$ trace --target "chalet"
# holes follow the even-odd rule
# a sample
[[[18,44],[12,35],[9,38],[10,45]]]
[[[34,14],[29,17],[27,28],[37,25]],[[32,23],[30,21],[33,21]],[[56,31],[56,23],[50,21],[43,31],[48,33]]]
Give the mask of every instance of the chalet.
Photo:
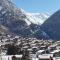
[[[36,52],[36,56],[38,56],[44,53],[46,51],[44,50],[40,50]]]
[[[60,60],[60,57],[54,57],[53,60]]]
[[[21,60],[23,55],[3,55],[2,57],[1,55],[1,60]]]
[[[60,57],[60,50],[55,50],[49,53],[53,54],[53,57]]]
[[[42,55],[40,55],[38,56],[39,60],[53,60],[53,59],[52,55],[48,54],[44,55],[46,54]]]

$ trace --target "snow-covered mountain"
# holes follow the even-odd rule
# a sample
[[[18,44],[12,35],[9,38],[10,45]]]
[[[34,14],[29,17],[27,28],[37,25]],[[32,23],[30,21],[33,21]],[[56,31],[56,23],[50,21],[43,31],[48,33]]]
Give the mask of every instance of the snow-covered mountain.
[[[31,23],[35,24],[40,25],[44,23],[45,20],[46,22],[46,20],[49,16],[49,14],[47,13],[26,13],[28,12],[25,13],[28,19],[27,21],[26,19],[27,24],[30,25]]]
[[[43,32],[40,28],[41,24],[43,24],[43,22],[50,16],[48,14],[42,13],[30,13],[26,12],[22,9],[17,8],[11,1],[12,0],[0,0],[0,28],[1,26],[0,30],[2,31],[2,30],[7,33],[7,32],[10,33],[8,32],[13,33],[19,35],[23,37],[33,37],[43,39],[41,38],[46,38],[46,34],[44,33]],[[44,34],[45,34],[45,35],[44,36]]]
[[[40,25],[44,23],[50,16],[50,14],[48,12],[44,13],[31,13],[27,12],[21,8],[20,7],[21,12],[25,15],[26,15],[27,19],[25,19],[26,22],[29,26],[31,23],[35,24]]]
[[[55,13],[51,16],[47,13],[31,13],[27,12],[22,9],[17,8],[11,1],[12,0],[0,0],[0,31],[10,32],[21,36],[24,37],[32,37],[40,39],[47,39],[48,38],[53,39],[60,40],[60,10]]]

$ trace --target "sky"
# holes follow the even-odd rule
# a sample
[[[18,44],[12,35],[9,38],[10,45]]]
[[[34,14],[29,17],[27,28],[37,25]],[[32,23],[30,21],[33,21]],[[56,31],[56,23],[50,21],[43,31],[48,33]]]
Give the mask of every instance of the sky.
[[[18,8],[21,8],[28,12],[33,12],[31,13],[40,12],[47,12],[51,13],[51,14],[60,9],[60,0],[12,0]]]

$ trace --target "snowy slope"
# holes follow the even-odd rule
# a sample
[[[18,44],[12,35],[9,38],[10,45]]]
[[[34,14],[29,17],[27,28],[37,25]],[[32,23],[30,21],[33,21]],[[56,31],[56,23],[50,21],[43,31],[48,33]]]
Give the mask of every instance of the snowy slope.
[[[31,23],[35,24],[40,25],[44,23],[44,21],[46,21],[50,15],[49,13],[31,13],[24,11],[21,7],[20,10],[23,14],[25,14],[27,18],[25,20],[28,25],[32,24]]]
[[[43,24],[45,20],[49,17],[49,14],[45,13],[26,13],[26,15],[28,19],[27,21],[26,19],[27,24],[30,25],[32,23],[39,25]]]

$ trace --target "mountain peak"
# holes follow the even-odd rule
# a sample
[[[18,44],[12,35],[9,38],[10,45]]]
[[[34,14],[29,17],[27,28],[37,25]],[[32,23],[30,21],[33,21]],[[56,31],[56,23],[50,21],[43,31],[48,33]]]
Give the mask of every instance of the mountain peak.
[[[28,19],[28,23],[29,21],[28,25],[32,23],[35,24],[40,25],[44,23],[44,21],[50,16],[46,13],[47,14],[43,13],[27,13],[26,11],[26,15]]]

